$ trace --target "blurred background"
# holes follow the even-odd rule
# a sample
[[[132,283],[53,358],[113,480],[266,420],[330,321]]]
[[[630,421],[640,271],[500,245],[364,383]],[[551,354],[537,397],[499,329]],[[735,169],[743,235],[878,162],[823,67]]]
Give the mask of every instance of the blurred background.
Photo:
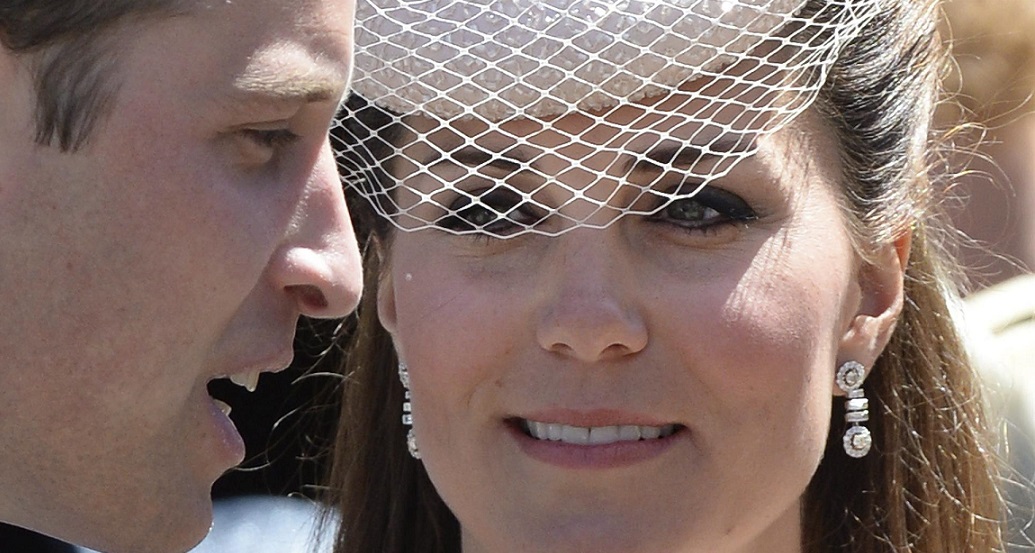
[[[955,223],[965,236],[960,254],[973,288],[979,289],[1035,270],[1035,117],[1032,98],[1035,91],[1035,0],[949,0],[944,3],[946,36],[950,38],[955,66],[947,71],[945,86],[955,97],[944,103],[939,113],[938,127],[953,130],[946,165],[950,198],[946,206]]]

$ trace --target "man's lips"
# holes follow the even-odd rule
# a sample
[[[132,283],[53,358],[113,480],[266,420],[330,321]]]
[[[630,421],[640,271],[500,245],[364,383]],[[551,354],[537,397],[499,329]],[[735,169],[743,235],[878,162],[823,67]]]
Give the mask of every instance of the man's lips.
[[[292,363],[294,355],[293,350],[288,349],[280,353],[266,357],[262,360],[243,363],[228,373],[214,377],[212,380],[218,380],[225,379],[249,392],[255,392],[261,374],[268,372],[278,372],[284,370]],[[231,407],[226,403],[217,399],[212,399],[223,413],[228,415],[231,411]]]

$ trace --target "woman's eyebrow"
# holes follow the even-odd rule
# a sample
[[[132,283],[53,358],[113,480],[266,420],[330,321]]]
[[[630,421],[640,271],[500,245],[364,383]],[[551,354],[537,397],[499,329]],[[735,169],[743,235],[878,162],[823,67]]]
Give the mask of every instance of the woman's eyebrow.
[[[527,166],[530,158],[518,149],[513,149],[503,154],[496,153],[474,146],[466,146],[446,153],[440,152],[432,159],[424,162],[434,166],[449,160],[458,164],[474,168],[490,167],[507,172],[518,172]]]
[[[678,167],[686,169],[705,161],[713,161],[731,155],[740,156],[754,150],[754,142],[747,137],[728,136],[720,138],[705,146],[699,146],[687,142],[668,140],[642,153],[633,153],[626,168],[627,172],[642,171],[657,171],[666,166]]]

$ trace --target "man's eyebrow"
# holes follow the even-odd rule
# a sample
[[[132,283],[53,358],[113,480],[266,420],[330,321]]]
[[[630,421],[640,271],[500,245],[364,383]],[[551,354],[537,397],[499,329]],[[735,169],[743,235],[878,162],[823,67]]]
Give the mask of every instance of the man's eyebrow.
[[[338,79],[335,72],[326,70],[312,70],[298,73],[268,73],[264,71],[249,72],[236,79],[233,85],[233,95],[245,101],[260,101],[281,103],[298,102],[310,103],[315,102],[337,101],[342,97],[344,79]]]

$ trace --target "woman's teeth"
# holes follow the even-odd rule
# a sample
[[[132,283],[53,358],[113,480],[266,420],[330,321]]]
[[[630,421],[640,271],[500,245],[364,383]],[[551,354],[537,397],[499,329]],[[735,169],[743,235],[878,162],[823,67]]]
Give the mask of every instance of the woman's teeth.
[[[604,445],[618,442],[643,440],[663,438],[672,435],[676,429],[676,425],[672,424],[661,426],[647,426],[629,425],[594,427],[583,427],[560,424],[531,421],[524,421],[522,425],[530,436],[539,440],[557,441],[575,445]]]

